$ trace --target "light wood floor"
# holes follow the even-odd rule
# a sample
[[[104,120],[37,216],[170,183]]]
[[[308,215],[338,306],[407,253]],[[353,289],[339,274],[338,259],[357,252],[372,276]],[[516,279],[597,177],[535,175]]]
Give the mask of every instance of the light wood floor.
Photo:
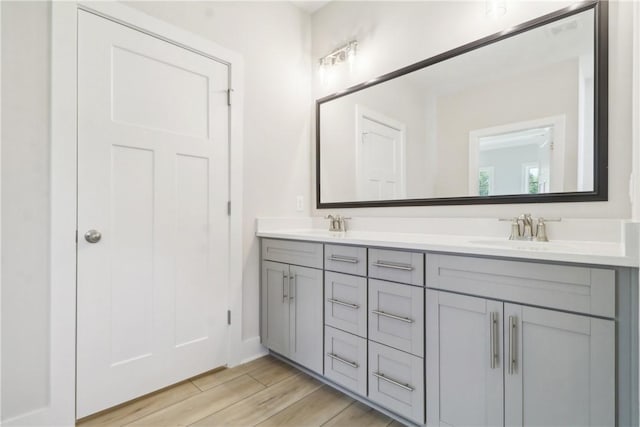
[[[397,427],[402,426],[388,417],[321,383],[307,375],[270,356],[266,356],[237,367],[203,375],[80,421],[77,425],[82,427],[97,426],[237,426],[282,426],[309,427],[314,426],[349,427],[364,426]]]

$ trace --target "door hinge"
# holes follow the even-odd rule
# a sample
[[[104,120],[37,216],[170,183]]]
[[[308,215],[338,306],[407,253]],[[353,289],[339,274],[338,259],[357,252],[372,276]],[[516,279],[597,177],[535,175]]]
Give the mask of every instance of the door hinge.
[[[231,325],[231,311],[229,310],[227,310],[227,324],[230,325]]]
[[[231,201],[228,201],[227,204],[227,213],[229,217],[231,214]]]
[[[231,106],[231,98],[233,89],[229,88],[228,90],[227,88],[227,102],[228,106]]]

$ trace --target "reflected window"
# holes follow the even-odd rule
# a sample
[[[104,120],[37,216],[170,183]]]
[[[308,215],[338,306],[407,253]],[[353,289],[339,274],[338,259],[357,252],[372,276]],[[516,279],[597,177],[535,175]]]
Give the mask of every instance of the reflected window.
[[[494,167],[482,167],[479,169],[478,184],[478,196],[488,196],[494,194]]]

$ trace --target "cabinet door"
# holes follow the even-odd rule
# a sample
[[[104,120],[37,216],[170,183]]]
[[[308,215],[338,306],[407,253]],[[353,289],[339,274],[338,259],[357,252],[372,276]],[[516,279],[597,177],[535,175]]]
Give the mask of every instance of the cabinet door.
[[[262,338],[263,344],[272,350],[285,356],[289,356],[289,318],[290,314],[289,305],[289,265],[267,261],[262,261]]]
[[[496,426],[503,425],[503,388],[502,325],[503,303],[495,301],[430,290],[426,290],[426,317],[426,400],[427,404],[426,417],[428,426]]]
[[[323,271],[299,266],[289,266],[289,291],[288,296],[290,303],[290,358],[300,364],[320,374],[323,373]]]
[[[615,426],[615,321],[505,303],[505,423],[509,426]]]

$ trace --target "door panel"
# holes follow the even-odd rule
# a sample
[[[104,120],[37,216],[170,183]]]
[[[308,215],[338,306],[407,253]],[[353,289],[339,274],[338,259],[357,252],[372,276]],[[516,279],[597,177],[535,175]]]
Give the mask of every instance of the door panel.
[[[426,371],[427,393],[427,424],[431,426],[494,426],[503,424],[503,395],[502,320],[503,304],[499,302],[437,291],[426,290]],[[493,355],[494,363],[490,362]]]
[[[289,296],[290,312],[290,356],[292,360],[320,374],[323,374],[323,271],[315,269],[297,266],[290,266]]]
[[[77,417],[83,417],[225,364],[228,350],[226,311],[227,306],[229,228],[226,207],[228,199],[228,66],[98,16],[80,10],[78,33],[78,343]],[[91,228],[102,232],[102,240],[91,244],[81,237]]]
[[[615,326],[613,321],[505,303],[505,354],[507,363],[505,367],[505,424],[511,426],[555,426],[560,425],[583,426],[615,426]]]

